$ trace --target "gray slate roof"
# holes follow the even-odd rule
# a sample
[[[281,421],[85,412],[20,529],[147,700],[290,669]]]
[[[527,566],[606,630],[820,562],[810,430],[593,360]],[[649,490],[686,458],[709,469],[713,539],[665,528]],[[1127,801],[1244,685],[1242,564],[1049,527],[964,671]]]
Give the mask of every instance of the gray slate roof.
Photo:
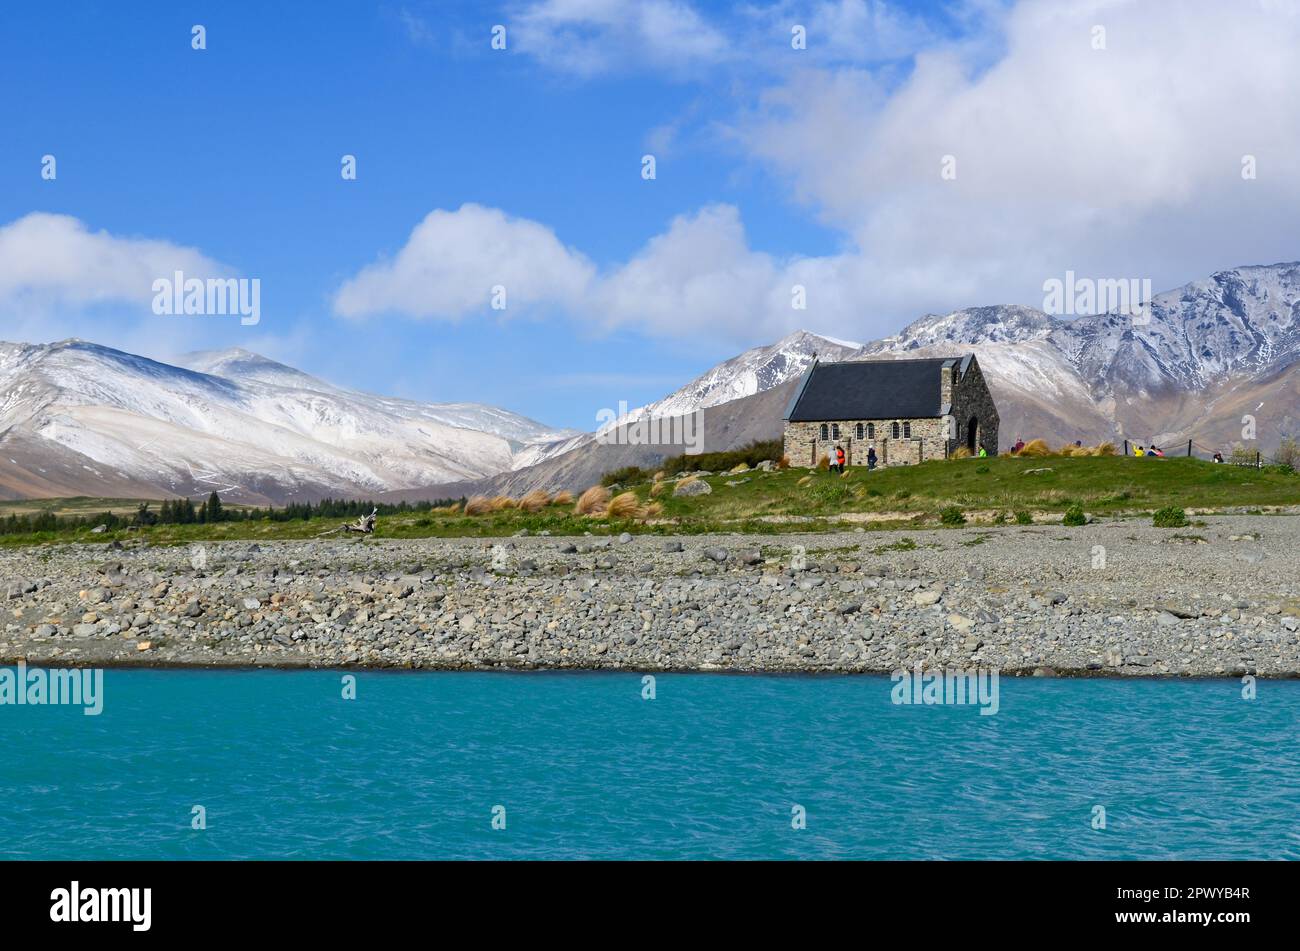
[[[787,413],[787,419],[796,422],[814,421],[928,418],[941,416],[941,367],[957,358],[946,358],[857,361],[816,364],[809,372]]]

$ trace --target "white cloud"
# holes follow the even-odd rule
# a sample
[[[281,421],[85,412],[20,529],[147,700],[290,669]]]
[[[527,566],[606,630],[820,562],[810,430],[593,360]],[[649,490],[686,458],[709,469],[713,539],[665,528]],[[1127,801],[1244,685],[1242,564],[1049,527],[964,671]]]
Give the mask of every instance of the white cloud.
[[[364,317],[390,312],[425,318],[455,319],[490,308],[494,286],[505,288],[505,314],[538,306],[577,306],[595,270],[581,254],[562,245],[551,229],[530,220],[510,217],[499,210],[467,203],[455,211],[435,210],[417,225],[394,259],[369,266],[344,284],[334,298],[335,311],[346,317]]]
[[[548,305],[599,327],[636,327],[656,335],[756,342],[801,326],[858,340],[885,335],[924,313],[992,303],[1042,304],[1042,282],[1071,270],[1084,276],[1149,278],[1160,291],[1230,266],[1300,259],[1293,225],[1300,210],[1300,113],[1292,104],[1300,79],[1300,1],[1262,0],[1225,5],[1205,0],[1027,0],[1003,13],[997,3],[973,0],[963,9],[986,33],[936,45],[919,55],[905,79],[851,66],[793,71],[762,92],[755,110],[732,125],[737,140],[789,181],[792,191],[844,236],[844,251],[827,256],[781,258],[751,247],[735,206],[713,205],[677,218],[626,262],[610,262],[600,271],[543,225],[475,206],[430,215],[392,264],[366,270],[339,293],[342,313],[391,309],[421,316],[457,316],[485,308],[488,285],[516,280],[529,289],[523,301]],[[862,24],[860,5],[846,2],[813,9],[823,20]],[[618,4],[554,4],[598,18]],[[1258,179],[1243,181],[1240,162],[1247,153],[1258,160]],[[941,179],[941,159],[955,156],[957,179]],[[795,284],[806,287],[807,310],[790,306]],[[1105,27],[1106,49],[1094,49],[1095,26]]]
[[[115,236],[105,231],[91,232],[83,222],[72,216],[35,212],[0,227],[0,307],[12,312],[48,311],[55,308],[76,308],[108,302],[146,303],[153,298],[152,281],[163,277],[170,278],[177,269],[198,278],[228,274],[230,270],[193,249],[158,240]]]
[[[710,24],[685,0],[540,0],[519,10],[507,20],[511,47],[536,58],[554,69],[586,77],[634,66],[665,69],[679,74],[729,57],[728,35]]]
[[[1005,301],[1037,303],[1043,280],[1069,269],[1097,275],[1151,277],[1157,286],[1172,286],[1221,267],[1298,257],[1292,222],[1300,208],[1300,180],[1292,173],[1300,147],[1300,114],[1292,104],[1300,79],[1300,20],[1293,2],[1152,1],[1022,2],[1003,20],[1002,55],[992,64],[971,65],[965,44],[937,48],[918,56],[911,76],[894,88],[864,70],[807,71],[766,93],[759,115],[740,125],[741,138],[757,155],[784,173],[824,220],[852,237],[859,252],[854,268],[866,282],[862,311],[897,318],[929,309]],[[1240,173],[1243,154],[1257,155],[1259,180],[1244,183]],[[957,179],[943,182],[938,173],[943,155],[956,156]],[[1093,27],[1105,27],[1106,50],[1093,49]]]

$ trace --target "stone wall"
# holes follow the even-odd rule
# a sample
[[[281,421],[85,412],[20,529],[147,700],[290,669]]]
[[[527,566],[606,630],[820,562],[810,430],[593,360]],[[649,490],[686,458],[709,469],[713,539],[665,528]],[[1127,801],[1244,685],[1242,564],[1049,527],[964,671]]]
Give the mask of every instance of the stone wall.
[[[915,418],[911,419],[827,421],[828,438],[823,440],[820,434],[821,422],[785,422],[784,451],[793,466],[807,467],[813,465],[824,454],[833,460],[835,445],[844,445],[850,466],[866,466],[869,447],[876,448],[878,466],[915,464],[921,461],[946,458],[948,448],[947,427],[941,418]],[[900,426],[900,439],[892,438],[892,425],[896,421]],[[866,438],[868,423],[875,424],[875,439]],[[911,438],[901,437],[904,422],[910,424]],[[863,424],[864,438],[857,439],[857,426]],[[839,426],[839,439],[833,436],[835,426]]]
[[[952,444],[952,449],[967,444],[967,426],[971,418],[977,419],[977,450],[982,445],[991,456],[998,452],[999,438],[999,418],[991,393],[976,359],[972,361],[965,375],[957,382],[953,390],[952,414],[956,422],[956,438]]]

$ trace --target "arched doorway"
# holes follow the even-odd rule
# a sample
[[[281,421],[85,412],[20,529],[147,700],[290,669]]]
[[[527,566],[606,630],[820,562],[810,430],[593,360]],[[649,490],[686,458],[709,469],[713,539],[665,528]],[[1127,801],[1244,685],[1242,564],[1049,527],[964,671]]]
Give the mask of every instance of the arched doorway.
[[[972,417],[967,424],[967,430],[966,441],[968,450],[974,455],[977,451],[978,436],[979,426],[977,417]]]

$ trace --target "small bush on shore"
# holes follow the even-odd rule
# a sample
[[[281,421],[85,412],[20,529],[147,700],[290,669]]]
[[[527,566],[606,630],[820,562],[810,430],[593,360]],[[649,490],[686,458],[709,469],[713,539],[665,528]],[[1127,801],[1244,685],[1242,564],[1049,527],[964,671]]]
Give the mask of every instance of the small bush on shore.
[[[1077,526],[1086,524],[1087,518],[1081,504],[1074,504],[1066,510],[1063,520],[1063,524],[1069,526]]]
[[[1023,525],[1029,525],[1033,524],[1033,518],[1031,513],[1022,510],[1020,511],[1016,511],[1014,516],[1016,524]]]
[[[960,508],[956,506],[948,506],[941,510],[940,515],[941,523],[947,526],[954,527],[965,525],[967,520],[964,514]]]
[[[1156,511],[1153,516],[1153,527],[1174,528],[1184,527],[1189,524],[1183,508],[1172,506],[1168,506]]]

